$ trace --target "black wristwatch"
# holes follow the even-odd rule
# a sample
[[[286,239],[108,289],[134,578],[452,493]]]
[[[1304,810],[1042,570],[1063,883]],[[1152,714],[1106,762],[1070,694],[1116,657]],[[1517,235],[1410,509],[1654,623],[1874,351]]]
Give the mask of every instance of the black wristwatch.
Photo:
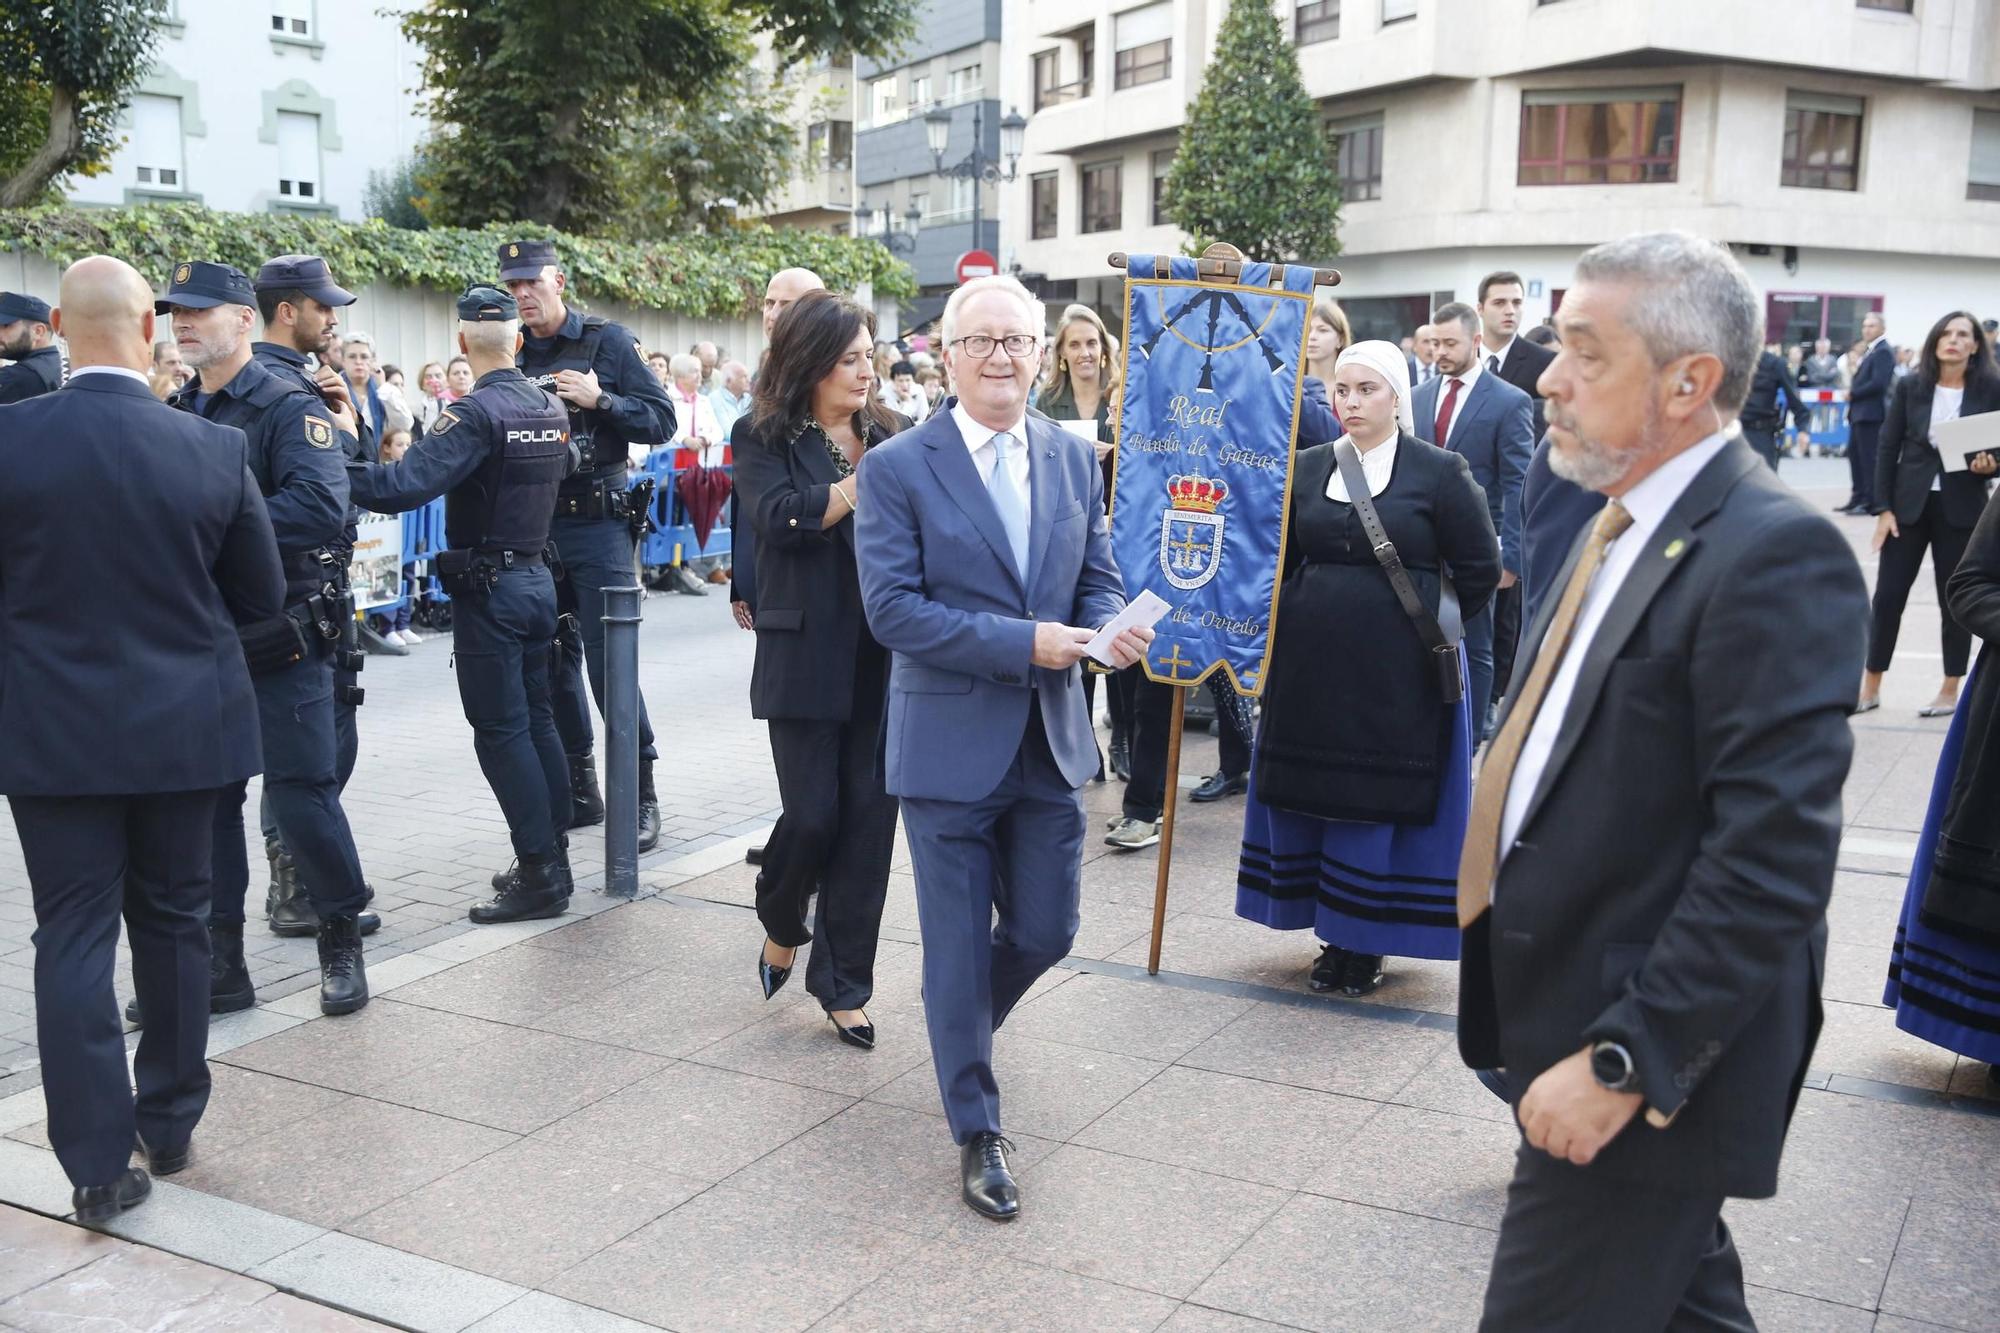
[[[1599,1040],[1591,1048],[1591,1071],[1596,1081],[1607,1090],[1620,1093],[1636,1091],[1638,1086],[1636,1069],[1630,1052],[1621,1044],[1608,1040]]]

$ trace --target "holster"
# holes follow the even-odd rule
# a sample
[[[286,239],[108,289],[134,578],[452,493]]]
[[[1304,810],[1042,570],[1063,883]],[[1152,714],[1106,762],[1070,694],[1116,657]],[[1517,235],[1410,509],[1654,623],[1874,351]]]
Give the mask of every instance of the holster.
[[[252,675],[268,674],[304,660],[312,649],[299,622],[288,613],[237,627],[248,668]]]
[[[627,509],[626,518],[635,542],[643,540],[650,532],[657,531],[657,526],[652,517],[653,501],[656,489],[656,479],[651,476],[646,476],[630,487],[626,494]]]
[[[464,549],[450,549],[438,552],[433,565],[447,594],[455,598],[475,594],[487,594],[498,582],[499,566],[480,551]]]

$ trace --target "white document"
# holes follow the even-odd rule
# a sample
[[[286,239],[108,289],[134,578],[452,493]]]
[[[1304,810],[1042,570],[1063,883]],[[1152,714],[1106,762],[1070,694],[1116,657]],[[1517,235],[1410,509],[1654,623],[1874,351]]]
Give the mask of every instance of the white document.
[[[1086,655],[1107,666],[1114,666],[1110,654],[1111,644],[1123,630],[1133,627],[1151,628],[1172,609],[1170,604],[1148,589],[1141,591],[1138,597],[1129,602],[1125,608],[1099,631],[1086,647]]]
[[[1097,422],[1093,419],[1067,419],[1056,422],[1071,433],[1093,443],[1097,442]]]
[[[2000,412],[1987,412],[1959,418],[1934,426],[1933,432],[1944,470],[1948,472],[1963,472],[1968,470],[1968,456],[1987,451],[2000,452]]]

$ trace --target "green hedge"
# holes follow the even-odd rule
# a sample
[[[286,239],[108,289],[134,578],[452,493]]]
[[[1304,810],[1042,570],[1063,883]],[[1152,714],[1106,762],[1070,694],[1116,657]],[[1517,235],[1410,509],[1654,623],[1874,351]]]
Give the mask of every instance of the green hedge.
[[[789,265],[812,268],[834,289],[852,290],[866,280],[878,296],[911,298],[917,291],[910,269],[876,242],[759,225],[644,244],[565,235],[544,226],[495,224],[482,229],[401,230],[375,220],[354,223],[292,213],[237,214],[178,204],[106,209],[50,207],[0,212],[0,247],[39,255],[61,265],[98,252],[124,258],[162,289],[173,264],[186,259],[221,260],[253,273],[266,258],[287,252],[325,256],[339,281],[352,288],[379,280],[398,286],[425,286],[457,291],[471,281],[495,279],[499,244],[525,238],[554,240],[580,300],[600,298],[692,317],[733,317],[753,309],[770,274]]]

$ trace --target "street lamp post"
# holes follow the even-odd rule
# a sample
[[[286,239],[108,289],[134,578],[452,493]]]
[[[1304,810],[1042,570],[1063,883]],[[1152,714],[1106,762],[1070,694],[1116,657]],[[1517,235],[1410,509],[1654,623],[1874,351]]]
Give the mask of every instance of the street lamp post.
[[[952,110],[938,101],[925,116],[927,140],[934,162],[934,174],[945,179],[967,179],[973,181],[973,249],[982,248],[982,204],[979,183],[1008,183],[1016,180],[1027,120],[1015,108],[1000,120],[1001,156],[998,161],[985,154],[983,139],[983,100],[974,102],[972,150],[960,161],[947,165],[943,159],[948,148],[952,121]]]
[[[905,228],[899,232],[893,227],[895,217],[887,202],[876,210],[863,203],[855,212],[856,220],[861,229],[861,234],[882,244],[893,253],[909,253],[914,251],[923,220],[920,208],[913,201],[903,217]]]

